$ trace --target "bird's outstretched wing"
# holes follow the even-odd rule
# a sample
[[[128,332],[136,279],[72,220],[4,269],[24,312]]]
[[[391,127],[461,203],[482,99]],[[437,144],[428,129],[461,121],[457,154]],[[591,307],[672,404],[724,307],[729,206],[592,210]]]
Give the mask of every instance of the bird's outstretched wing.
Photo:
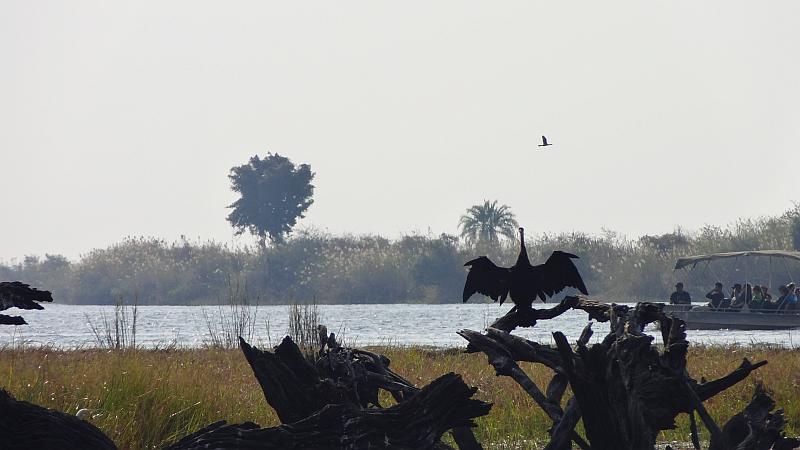
[[[510,274],[509,269],[496,266],[487,256],[482,256],[463,264],[470,268],[465,285],[463,293],[463,302],[465,302],[476,292],[483,294],[502,304],[508,295]]]
[[[40,302],[44,301],[49,302],[53,301],[51,292],[39,290],[21,282],[16,281],[12,282],[0,282],[0,310],[3,310],[15,307],[21,309],[43,309],[43,307],[35,302]]]
[[[560,251],[554,251],[544,264],[535,267],[538,272],[538,276],[539,282],[537,295],[543,301],[561,291],[566,287],[572,287],[577,289],[583,294],[588,295],[588,292],[582,279],[576,267],[571,260],[579,258],[575,255]]]

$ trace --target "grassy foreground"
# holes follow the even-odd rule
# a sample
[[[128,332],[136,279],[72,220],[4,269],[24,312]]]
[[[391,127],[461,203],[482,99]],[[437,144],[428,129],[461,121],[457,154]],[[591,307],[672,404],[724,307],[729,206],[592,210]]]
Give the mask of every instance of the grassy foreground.
[[[264,400],[263,395],[244,358],[239,351],[210,349],[109,351],[96,349],[69,351],[46,349],[5,349],[0,352],[0,385],[17,398],[73,414],[80,408],[93,408],[92,422],[105,432],[123,449],[158,448],[221,418],[233,422],[251,420],[264,426],[277,425],[277,417]],[[494,404],[489,416],[480,419],[477,435],[486,448],[541,448],[546,440],[547,420],[520,387],[505,377],[498,378],[481,354],[466,355],[453,351],[431,351],[419,348],[390,347],[378,349],[392,360],[392,369],[420,386],[449,371],[461,373],[468,385],[479,387],[478,397]],[[800,351],[759,347],[740,348],[726,347],[693,347],[689,355],[689,367],[693,377],[716,378],[735,368],[744,356],[753,361],[768,359],[769,363],[744,382],[706,403],[709,411],[720,425],[749,401],[754,380],[763,381],[787,416],[790,434],[800,434]],[[689,441],[688,420],[683,414],[678,421],[678,429],[664,433],[661,438],[666,441]],[[552,374],[545,368],[526,364],[524,368],[543,390]]]

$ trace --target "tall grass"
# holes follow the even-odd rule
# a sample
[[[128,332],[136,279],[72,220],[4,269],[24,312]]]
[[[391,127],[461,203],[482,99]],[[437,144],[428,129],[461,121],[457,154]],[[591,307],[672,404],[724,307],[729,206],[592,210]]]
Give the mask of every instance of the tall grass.
[[[238,348],[238,337],[242,337],[251,342],[254,335],[258,317],[258,297],[250,298],[246,283],[232,282],[229,278],[227,296],[217,306],[216,314],[208,312],[204,307],[202,311],[207,331],[206,345],[215,348]]]
[[[320,341],[319,337],[318,328],[320,325],[320,315],[318,307],[315,302],[308,304],[301,304],[294,302],[288,306],[289,321],[288,324],[288,335],[306,355],[309,355],[319,348]]]
[[[95,338],[97,344],[100,348],[119,349],[136,348],[136,331],[138,312],[138,296],[134,296],[134,301],[133,305],[126,305],[122,296],[118,296],[115,301],[114,314],[110,319],[104,310],[101,311],[101,318],[100,322],[96,322],[91,319],[87,313],[85,316],[88,324]]]
[[[17,348],[0,351],[0,379],[4,388],[18,398],[74,414],[79,408],[90,408],[93,414],[91,421],[109,435],[121,448],[134,449],[159,447],[216,420],[242,421],[250,420],[265,426],[277,425],[277,417],[268,405],[246,361],[238,350],[216,349],[147,350],[138,349],[121,352],[94,350],[63,351],[44,348],[33,349]],[[494,405],[489,415],[478,420],[477,436],[487,449],[534,449],[544,447],[550,422],[521,388],[507,377],[496,377],[484,355],[410,347],[382,347],[375,350],[391,358],[393,370],[420,386],[447,372],[461,373],[467,384],[478,387],[477,397]],[[726,374],[737,366],[743,357],[771,362],[746,380],[704,404],[720,425],[745,406],[752,395],[754,382],[760,380],[770,389],[778,405],[786,411],[789,434],[800,434],[800,351],[757,346],[753,347],[690,347],[688,365],[692,377],[712,379]],[[687,416],[678,417],[677,429],[661,433],[660,440],[690,442]],[[553,374],[543,366],[523,363],[523,368],[542,389]]]

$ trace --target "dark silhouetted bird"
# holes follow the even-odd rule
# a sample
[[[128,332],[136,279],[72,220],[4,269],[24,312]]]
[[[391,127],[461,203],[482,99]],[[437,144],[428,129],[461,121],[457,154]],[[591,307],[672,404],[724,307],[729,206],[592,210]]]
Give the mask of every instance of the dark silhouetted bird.
[[[0,311],[16,307],[16,308],[29,310],[36,309],[40,310],[44,308],[38,302],[53,302],[51,291],[44,291],[33,288],[26,284],[16,281],[12,282],[0,282]],[[0,324],[22,325],[27,324],[21,316],[8,316],[0,314]]]
[[[549,143],[548,144],[547,138],[544,136],[542,136],[542,141],[543,143],[538,145],[539,147],[543,147],[553,145]]]
[[[520,237],[520,252],[515,264],[509,268],[497,266],[485,255],[465,263],[469,270],[463,293],[464,303],[476,292],[483,294],[502,304],[509,295],[517,308],[524,307],[530,308],[533,302],[537,297],[543,301],[567,287],[574,287],[584,294],[589,295],[577,269],[571,260],[578,256],[560,251],[554,251],[544,264],[534,266],[530,263],[524,241],[524,229],[519,227]]]

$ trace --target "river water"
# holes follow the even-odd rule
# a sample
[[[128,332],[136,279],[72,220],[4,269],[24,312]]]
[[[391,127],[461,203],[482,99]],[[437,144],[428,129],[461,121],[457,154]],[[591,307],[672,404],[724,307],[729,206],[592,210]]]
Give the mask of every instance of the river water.
[[[426,305],[407,304],[359,305],[319,305],[318,309],[322,322],[348,345],[358,346],[381,344],[404,345],[420,345],[438,347],[464,347],[465,341],[455,333],[462,329],[482,330],[496,318],[508,311],[512,305],[482,304],[462,304]],[[91,323],[103,330],[103,315],[113,324],[114,306],[45,304],[45,309],[37,311],[3,311],[7,314],[21,314],[29,324],[25,326],[0,326],[0,346],[15,345],[48,345],[60,348],[98,347]],[[213,326],[230,317],[228,308],[192,306],[138,306],[136,336],[137,345],[153,348],[167,346],[200,347],[210,342],[209,323]],[[732,345],[769,344],[792,348],[800,347],[800,329],[778,331],[690,330],[688,334],[690,343]],[[255,318],[254,334],[251,340],[263,346],[275,345],[286,334],[288,325],[288,305],[254,307],[249,311]],[[588,321],[586,312],[572,310],[554,319],[539,322],[534,329],[517,329],[515,334],[543,343],[552,343],[552,331],[563,331],[571,341],[575,341]],[[608,332],[608,324],[598,323],[593,326],[595,342]],[[658,336],[656,330],[647,330]]]

